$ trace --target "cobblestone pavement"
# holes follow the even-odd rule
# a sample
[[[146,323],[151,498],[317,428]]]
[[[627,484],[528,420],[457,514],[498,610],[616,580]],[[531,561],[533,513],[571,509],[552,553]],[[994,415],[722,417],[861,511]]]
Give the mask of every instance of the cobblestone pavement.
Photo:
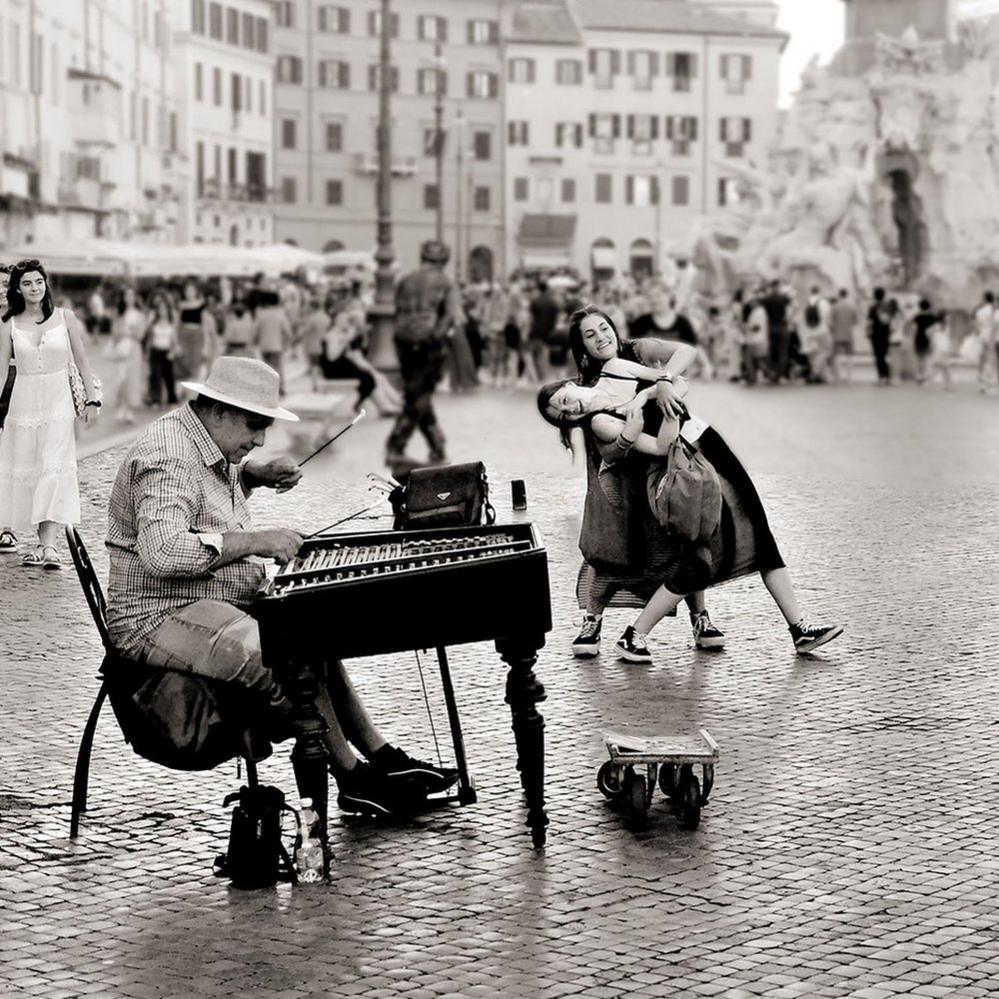
[[[99,644],[73,573],[41,575],[0,561],[0,685],[0,995],[59,997],[316,997],[799,996],[985,996],[999,977],[997,874],[997,626],[996,511],[999,507],[999,400],[974,394],[875,388],[753,390],[697,387],[695,400],[752,469],[802,596],[818,617],[846,622],[848,632],[820,656],[800,660],[758,580],[743,580],[709,594],[709,607],[730,638],[723,654],[698,653],[683,619],[664,622],[655,636],[653,667],[625,666],[610,656],[579,664],[567,652],[578,618],[572,599],[583,475],[537,418],[529,395],[444,398],[440,406],[454,458],[486,458],[502,518],[509,515],[509,479],[527,479],[529,512],[548,546],[556,624],[536,669],[546,686],[549,840],[544,852],[532,851],[515,771],[501,665],[488,645],[454,649],[451,660],[480,800],[474,807],[434,812],[407,826],[384,826],[332,813],[331,837],[336,856],[332,885],[242,893],[209,873],[229,827],[221,797],[239,784],[231,766],[208,774],[171,774],[131,755],[107,711],[99,727],[92,771],[91,806],[78,842],[67,839],[71,777],[76,744],[94,693]],[[634,833],[595,788],[602,725],[620,721],[680,732],[706,724],[722,747],[716,786],[698,832],[681,832],[657,792],[646,832]],[[361,475],[378,467],[387,424],[363,422],[289,496],[255,498],[258,520],[317,527],[366,504]],[[385,728],[415,753],[434,753],[412,655],[351,664],[356,681]],[[104,506],[119,450],[84,463],[85,533],[102,573]],[[290,793],[295,783],[281,747],[261,774]],[[632,612],[613,611],[605,629],[609,646]],[[372,607],[371,628],[392,608]],[[440,698],[428,674],[440,731]]]

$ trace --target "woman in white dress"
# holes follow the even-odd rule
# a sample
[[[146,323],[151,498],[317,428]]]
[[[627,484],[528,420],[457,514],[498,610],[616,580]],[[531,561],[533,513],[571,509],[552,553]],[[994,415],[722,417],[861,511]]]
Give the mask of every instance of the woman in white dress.
[[[5,379],[12,356],[16,361],[17,371],[4,430],[0,437],[0,522],[21,531],[38,530],[39,546],[23,555],[22,564],[29,567],[62,568],[56,542],[60,525],[79,523],[80,515],[74,424],[76,418],[69,378],[69,364],[71,357],[80,371],[88,400],[81,418],[88,423],[97,418],[100,406],[85,348],[83,325],[70,309],[54,309],[46,272],[38,260],[21,261],[11,269],[7,308],[0,331],[0,381]]]
[[[125,287],[114,323],[111,351],[115,369],[115,381],[114,396],[109,402],[115,418],[118,422],[135,423],[135,412],[141,405],[145,380],[143,342],[150,319],[140,305],[134,287]]]

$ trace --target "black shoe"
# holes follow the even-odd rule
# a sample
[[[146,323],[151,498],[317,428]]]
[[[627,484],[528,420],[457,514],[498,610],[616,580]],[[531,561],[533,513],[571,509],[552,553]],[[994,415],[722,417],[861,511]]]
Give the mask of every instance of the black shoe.
[[[572,653],[579,658],[589,658],[600,654],[602,619],[587,613],[583,621],[580,632],[572,643]]]
[[[646,664],[651,664],[652,657],[646,644],[646,636],[636,632],[633,626],[628,626],[616,644],[619,658],[633,663]]]
[[[374,755],[370,763],[372,770],[391,780],[409,780],[423,788],[425,794],[434,794],[442,792],[456,783],[459,777],[458,769],[439,766],[413,758],[400,749],[387,746]]]
[[[800,654],[806,654],[831,641],[841,635],[844,629],[842,625],[824,626],[810,626],[804,618],[796,625],[789,627],[796,651]]]
[[[718,650],[724,648],[725,638],[724,634],[712,624],[707,609],[691,616],[691,621],[696,648],[711,650]]]
[[[339,790],[337,801],[338,807],[343,811],[376,816],[410,816],[419,811],[426,801],[426,792],[417,781],[408,779],[390,779],[384,774],[377,771],[367,763],[360,762],[347,774],[338,778]]]

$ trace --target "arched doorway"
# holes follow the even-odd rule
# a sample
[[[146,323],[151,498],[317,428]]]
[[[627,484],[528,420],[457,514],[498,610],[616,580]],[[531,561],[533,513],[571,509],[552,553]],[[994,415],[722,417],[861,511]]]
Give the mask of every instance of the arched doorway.
[[[331,253],[345,249],[344,244],[340,241],[335,239],[331,239],[324,244],[321,252],[326,253]]]
[[[613,240],[606,237],[598,237],[591,245],[591,268],[593,284],[611,280],[614,276],[617,268],[616,257],[616,248]]]
[[[469,264],[468,269],[469,277],[472,282],[493,281],[493,251],[488,247],[479,245],[473,248],[469,255]]]
[[[629,268],[633,277],[640,278],[650,277],[654,273],[655,265],[653,246],[649,240],[644,238],[637,238],[631,243],[629,255]]]

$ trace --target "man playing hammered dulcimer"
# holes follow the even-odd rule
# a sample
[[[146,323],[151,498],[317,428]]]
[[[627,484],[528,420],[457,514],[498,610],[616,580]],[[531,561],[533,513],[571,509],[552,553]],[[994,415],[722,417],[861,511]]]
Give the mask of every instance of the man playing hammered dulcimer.
[[[119,468],[110,499],[107,545],[110,555],[108,622],[112,640],[123,655],[148,668],[179,670],[213,682],[222,711],[251,708],[247,723],[259,723],[272,742],[297,735],[292,704],[262,658],[258,626],[250,611],[265,574],[263,560],[289,561],[301,548],[303,537],[289,528],[253,529],[247,499],[257,487],[284,492],[295,487],[303,474],[296,463],[285,456],[262,462],[250,458],[276,420],[295,421],[298,417],[279,405],[280,376],[273,368],[251,357],[218,357],[204,383],[183,383],[194,395],[192,401],[156,420],[132,447]],[[419,809],[429,795],[455,784],[458,771],[419,761],[389,743],[374,724],[340,661],[329,664],[315,704],[327,725],[324,740],[343,810],[378,815],[409,814]]]

